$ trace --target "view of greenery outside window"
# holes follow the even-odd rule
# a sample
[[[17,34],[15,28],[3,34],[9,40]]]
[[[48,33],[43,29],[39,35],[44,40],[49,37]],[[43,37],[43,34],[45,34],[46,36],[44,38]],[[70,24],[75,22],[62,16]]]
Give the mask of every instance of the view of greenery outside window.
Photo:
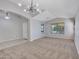
[[[41,24],[41,32],[44,32],[44,24]]]
[[[64,22],[59,22],[61,23],[53,23],[51,29],[52,27],[52,34],[64,34]]]

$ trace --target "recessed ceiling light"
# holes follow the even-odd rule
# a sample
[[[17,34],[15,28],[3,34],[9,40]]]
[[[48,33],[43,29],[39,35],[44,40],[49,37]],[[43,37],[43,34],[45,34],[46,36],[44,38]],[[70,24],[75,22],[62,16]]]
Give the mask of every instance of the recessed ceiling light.
[[[19,4],[17,5],[21,7],[23,5],[21,3],[17,3]]]

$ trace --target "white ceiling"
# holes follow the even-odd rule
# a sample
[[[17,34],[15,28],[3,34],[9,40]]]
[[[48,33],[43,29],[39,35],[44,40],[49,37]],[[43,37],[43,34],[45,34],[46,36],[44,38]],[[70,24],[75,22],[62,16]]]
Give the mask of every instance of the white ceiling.
[[[45,9],[46,10],[54,16],[57,17],[74,17],[77,11],[78,7],[78,3],[79,1],[77,0],[35,0],[39,3],[39,7],[42,9]],[[25,6],[25,4],[28,5],[28,0],[9,0],[17,4],[20,3],[24,4]],[[31,0],[29,0],[29,1],[30,1]],[[24,1],[25,1],[25,2],[24,3]]]
[[[31,18],[36,20],[37,20],[37,19],[44,22],[44,21],[48,21],[54,18],[55,18],[57,17],[53,17],[52,14],[51,15],[48,11],[44,11],[44,12],[40,14],[35,17]]]
[[[78,9],[79,5],[78,7],[79,3],[79,0],[35,0],[38,1],[39,5],[40,8],[45,10],[45,12],[38,15],[39,16],[34,17],[34,19],[39,19],[40,20],[47,21],[49,18],[51,20],[53,18],[57,18],[61,17],[68,18],[75,17],[76,13],[77,14]],[[19,14],[22,14],[23,16],[27,16],[27,14],[23,12],[23,9],[26,8],[27,4],[28,6],[28,0],[0,0],[0,10],[1,8],[4,9],[2,8],[6,9],[11,10],[9,11],[15,12]],[[20,7],[16,4],[21,3],[24,5],[21,7]],[[30,1],[31,0],[29,0],[29,1]],[[10,7],[9,8],[9,6],[10,6]]]

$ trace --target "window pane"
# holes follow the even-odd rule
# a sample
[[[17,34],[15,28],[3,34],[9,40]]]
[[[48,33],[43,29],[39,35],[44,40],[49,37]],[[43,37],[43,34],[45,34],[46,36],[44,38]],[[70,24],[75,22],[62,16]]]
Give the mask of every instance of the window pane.
[[[62,23],[56,23],[52,24],[52,33],[57,34],[64,34],[64,22],[60,22]]]
[[[44,24],[41,24],[41,32],[44,32]]]

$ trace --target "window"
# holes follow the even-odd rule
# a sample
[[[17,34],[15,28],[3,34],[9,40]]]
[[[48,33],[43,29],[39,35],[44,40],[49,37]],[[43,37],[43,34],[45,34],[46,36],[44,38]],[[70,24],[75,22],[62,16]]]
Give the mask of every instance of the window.
[[[41,24],[41,32],[44,32],[44,24]]]
[[[52,29],[52,34],[64,34],[64,22],[59,22],[61,23],[53,23],[51,27]]]

